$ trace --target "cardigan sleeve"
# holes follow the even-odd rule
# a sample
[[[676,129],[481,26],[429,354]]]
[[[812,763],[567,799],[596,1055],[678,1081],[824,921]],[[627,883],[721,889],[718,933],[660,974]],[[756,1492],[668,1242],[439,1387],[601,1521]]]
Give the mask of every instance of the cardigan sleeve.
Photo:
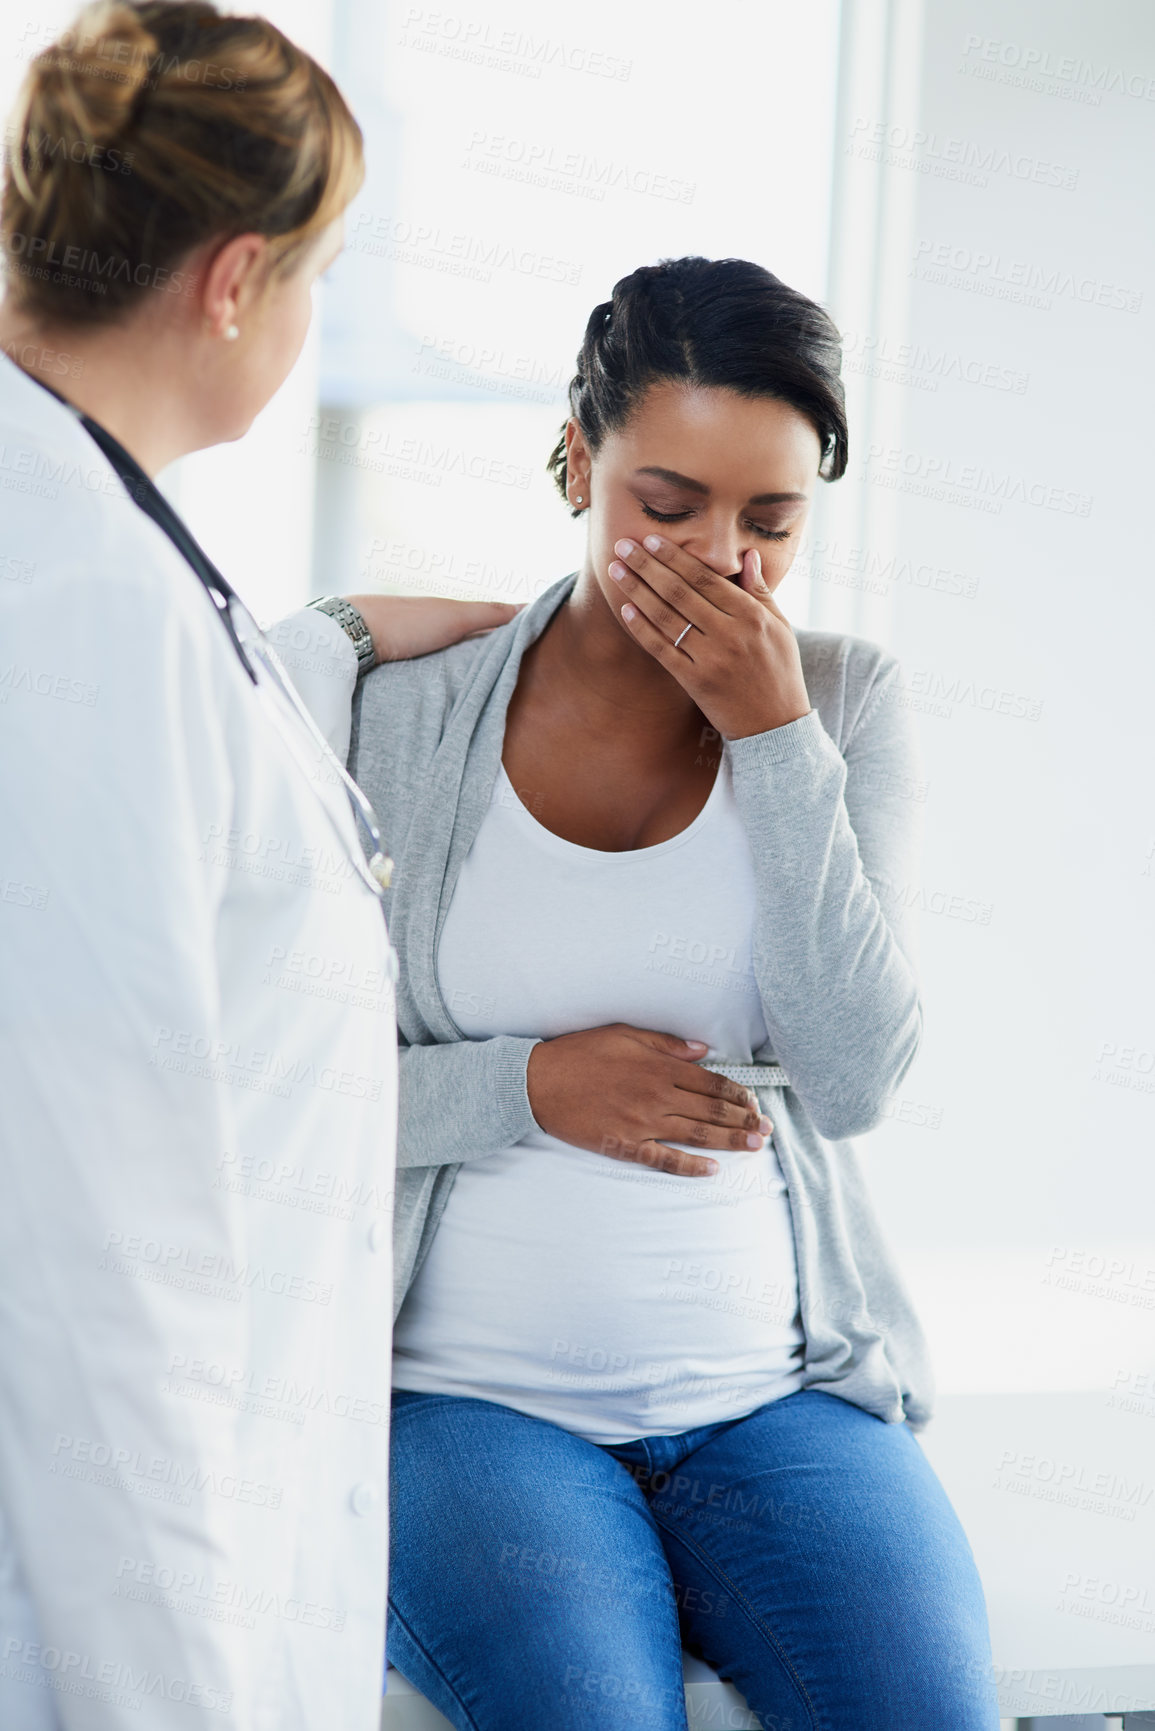
[[[435,1167],[475,1160],[512,1146],[539,1128],[530,1108],[526,1079],[529,1054],[537,1038],[502,1034],[483,1040],[433,1038],[413,1006],[409,1028],[425,1036],[411,1042],[399,1021],[397,1168]],[[420,706],[425,707],[429,729],[442,739],[459,683],[444,652],[378,667],[359,682],[352,699],[348,768],[378,807],[387,831],[402,844],[414,811],[428,796],[412,768],[421,756],[415,744]],[[387,893],[388,919],[403,959],[407,941],[405,921],[394,918],[394,890]],[[403,785],[402,804],[388,794]],[[398,996],[407,998],[404,979]]]
[[[877,1124],[916,1055],[924,1020],[918,984],[917,889],[921,848],[921,759],[912,716],[901,704],[901,667],[893,656],[875,650],[877,661],[861,708],[841,751],[824,727],[817,709],[781,727],[726,743],[737,800],[753,853],[756,887],[754,969],[773,1051],[821,1136],[838,1139],[866,1132]]]
[[[514,1145],[539,1128],[530,1106],[526,1081],[529,1052],[539,1042],[538,1038],[507,1035],[448,1043],[407,1044],[399,1031],[399,1108],[397,1148],[397,1167],[437,1166],[477,1159]]]

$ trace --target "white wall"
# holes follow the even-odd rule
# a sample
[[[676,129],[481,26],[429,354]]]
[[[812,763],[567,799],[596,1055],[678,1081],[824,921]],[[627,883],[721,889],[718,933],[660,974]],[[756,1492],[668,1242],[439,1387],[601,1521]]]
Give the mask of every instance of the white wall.
[[[835,229],[832,309],[846,328],[856,436],[851,471],[815,526],[811,560],[816,619],[886,641],[902,658],[925,749],[927,852],[921,885],[927,1039],[892,1120],[867,1146],[874,1189],[932,1333],[943,1390],[1127,1388],[1155,1369],[1155,804],[1152,794],[1154,600],[1145,513],[1150,484],[1155,237],[1149,207],[1155,124],[1155,12],[1145,0],[931,0],[921,20],[899,19],[916,51],[891,80],[844,90],[835,149],[845,177],[876,187],[888,238],[879,293],[866,294],[871,237]]]
[[[525,600],[576,566],[584,543],[544,468],[567,411],[565,393],[588,315],[621,276],[660,257],[694,252],[752,257],[810,294],[821,294],[825,278],[837,22],[835,0],[715,1],[707,18],[688,0],[661,8],[593,0],[576,12],[550,0],[504,0],[499,10],[429,7],[416,0],[337,0],[346,61],[338,62],[372,148],[365,191],[349,214],[347,253],[333,271],[333,311],[325,359],[329,414],[319,442],[318,585]],[[805,614],[807,585],[793,589],[795,615]]]

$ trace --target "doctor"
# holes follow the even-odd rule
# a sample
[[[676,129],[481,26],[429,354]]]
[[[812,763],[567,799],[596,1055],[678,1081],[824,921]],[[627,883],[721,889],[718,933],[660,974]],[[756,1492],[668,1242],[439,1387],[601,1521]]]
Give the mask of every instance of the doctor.
[[[329,77],[267,22],[218,15],[208,3],[99,4],[31,65],[16,116],[1,218],[8,292],[0,313],[0,811],[0,1724],[8,1731],[223,1727],[236,1731],[368,1731],[378,1723],[385,1623],[392,1206],[396,1065],[391,953],[378,899],[387,861],[368,870],[357,829],[389,832],[343,780],[349,668],[373,655],[322,609],[286,651],[330,740],[323,740],[252,621],[151,482],[178,455],[241,436],[293,366],[310,320],[310,286],[340,248],[342,212],[361,181],[360,133]],[[420,653],[509,618],[509,607],[398,602],[394,652]]]

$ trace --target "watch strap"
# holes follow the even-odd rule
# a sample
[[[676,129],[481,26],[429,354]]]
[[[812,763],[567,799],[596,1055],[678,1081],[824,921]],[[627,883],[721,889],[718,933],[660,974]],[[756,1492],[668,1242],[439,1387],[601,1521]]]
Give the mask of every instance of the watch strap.
[[[327,596],[312,600],[308,605],[332,617],[342,628],[352,643],[357,655],[359,678],[376,665],[376,655],[370,630],[361,612],[343,597]]]

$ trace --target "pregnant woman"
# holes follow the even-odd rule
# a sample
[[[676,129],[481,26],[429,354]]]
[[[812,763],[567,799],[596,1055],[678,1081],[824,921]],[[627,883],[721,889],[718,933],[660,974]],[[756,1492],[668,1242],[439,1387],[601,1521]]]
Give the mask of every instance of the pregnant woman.
[[[375,802],[393,815],[397,871],[387,918],[403,969],[397,990],[401,1053],[389,1658],[456,1726],[485,1731],[684,1731],[683,1643],[736,1683],[763,1725],[778,1731],[997,1731],[983,1592],[964,1533],[915,1436],[930,1416],[931,1378],[919,1325],[873,1215],[851,1140],[879,1123],[918,1050],[922,1024],[913,920],[901,892],[918,874],[917,805],[905,796],[919,768],[894,656],[863,638],[791,627],[772,597],[791,564],[817,481],[841,476],[848,458],[838,335],[824,311],[754,263],[685,258],[634,271],[590,317],[570,392],[572,414],[550,463],[565,498],[589,527],[584,562],[491,636],[371,672],[359,685],[350,766]]]

